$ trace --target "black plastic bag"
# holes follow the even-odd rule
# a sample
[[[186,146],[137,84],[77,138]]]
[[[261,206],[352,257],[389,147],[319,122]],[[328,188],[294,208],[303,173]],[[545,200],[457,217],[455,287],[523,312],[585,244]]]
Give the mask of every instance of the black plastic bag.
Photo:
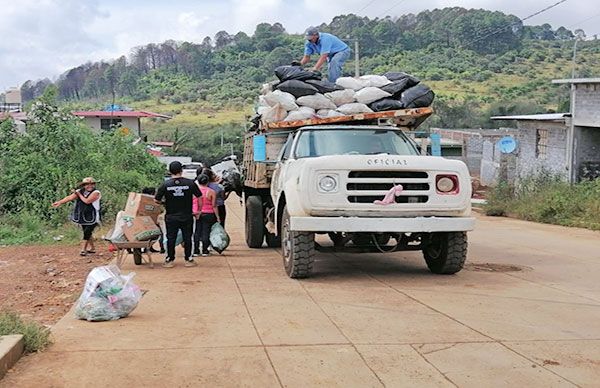
[[[282,82],[290,80],[299,80],[304,81],[310,79],[321,80],[321,74],[317,72],[314,72],[303,69],[301,66],[280,66],[275,69],[275,74]]]
[[[383,98],[372,103],[368,106],[375,112],[387,111],[394,110],[403,109],[402,102],[398,100],[390,98]]]
[[[292,94],[296,98],[308,95],[315,95],[319,91],[313,86],[305,82],[297,80],[291,80],[280,83],[275,89]]]
[[[422,84],[419,84],[408,89],[403,92],[401,96],[400,100],[404,108],[417,108],[430,106],[434,99],[435,95],[433,91],[426,85]]]
[[[398,80],[391,83],[380,88],[382,90],[389,93],[395,98],[400,96],[403,91],[410,87],[409,85],[408,87],[409,80],[408,78],[405,78]]]
[[[231,169],[223,171],[222,176],[222,183],[225,193],[234,192],[241,198],[243,194],[243,179],[240,173],[234,169]]]
[[[332,92],[338,90],[343,90],[344,88],[331,82],[324,80],[306,80],[305,82],[315,87],[319,93],[325,94],[326,93]]]
[[[387,78],[392,82],[407,79],[407,83],[406,87],[408,88],[416,85],[420,83],[420,79],[409,74],[402,72],[387,72],[383,75]]]

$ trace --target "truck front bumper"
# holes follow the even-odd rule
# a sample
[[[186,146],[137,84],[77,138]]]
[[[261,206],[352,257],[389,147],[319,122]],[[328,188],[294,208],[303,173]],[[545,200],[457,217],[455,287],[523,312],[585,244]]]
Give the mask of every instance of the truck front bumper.
[[[447,232],[470,231],[474,229],[475,222],[475,218],[471,217],[422,217],[400,218],[344,217],[296,217],[292,216],[290,220],[290,229],[294,231],[321,232],[394,232],[402,233],[433,232]]]

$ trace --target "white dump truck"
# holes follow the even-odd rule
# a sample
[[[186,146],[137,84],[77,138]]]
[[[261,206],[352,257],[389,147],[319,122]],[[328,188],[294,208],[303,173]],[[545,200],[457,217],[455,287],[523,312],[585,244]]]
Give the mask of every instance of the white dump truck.
[[[311,275],[316,251],[323,250],[373,252],[391,252],[407,250],[422,250],[428,269],[437,274],[452,274],[462,270],[467,254],[467,232],[473,229],[475,220],[471,216],[471,183],[467,167],[463,162],[435,156],[422,155],[410,133],[433,112],[431,108],[418,108],[293,122],[262,123],[246,136],[243,165],[244,173],[245,221],[246,241],[249,248],[261,248],[265,242],[268,247],[280,247],[286,273],[292,278],[305,278]],[[316,243],[315,235],[327,235],[331,241],[320,237]]]

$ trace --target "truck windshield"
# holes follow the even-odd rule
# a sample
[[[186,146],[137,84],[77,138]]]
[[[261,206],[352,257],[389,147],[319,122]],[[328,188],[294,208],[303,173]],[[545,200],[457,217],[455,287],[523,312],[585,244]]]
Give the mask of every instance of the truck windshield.
[[[416,149],[410,141],[400,130],[382,129],[336,129],[334,130],[305,130],[300,133],[297,143],[295,154],[296,158],[315,157],[333,155],[374,155],[378,154],[401,155],[417,155],[418,153]]]

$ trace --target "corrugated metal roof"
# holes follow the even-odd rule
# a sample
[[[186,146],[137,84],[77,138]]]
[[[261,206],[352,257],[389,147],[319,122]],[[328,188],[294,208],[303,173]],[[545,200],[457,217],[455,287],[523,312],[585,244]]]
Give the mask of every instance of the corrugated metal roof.
[[[600,78],[575,78],[573,79],[560,79],[552,80],[552,83],[557,84],[574,84],[595,83],[600,83]]]
[[[148,117],[171,119],[171,117],[166,115],[161,114],[147,111],[73,111],[72,114],[79,117],[93,117],[108,118],[131,117],[137,117],[141,118]]]
[[[522,120],[545,121],[563,121],[567,117],[571,117],[571,113],[550,113],[548,114],[541,114],[523,115],[501,116],[494,116],[490,118],[493,120]]]

